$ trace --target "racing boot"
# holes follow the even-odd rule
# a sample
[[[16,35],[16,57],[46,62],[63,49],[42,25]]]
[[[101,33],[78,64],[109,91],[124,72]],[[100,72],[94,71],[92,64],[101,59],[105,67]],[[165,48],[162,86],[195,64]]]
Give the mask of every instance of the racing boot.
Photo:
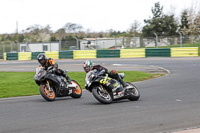
[[[71,84],[72,84],[72,82],[70,78],[68,78],[70,77],[66,75],[65,77],[68,83]]]
[[[62,76],[66,78],[67,82],[70,84],[72,84],[71,79],[70,80],[69,75],[68,77],[66,73],[63,73]]]
[[[125,82],[119,77],[118,81],[122,84],[123,88],[127,87],[128,86],[126,82]]]
[[[124,89],[124,88],[128,86],[126,83],[127,82],[125,82],[119,77],[118,81],[120,82],[123,87],[118,88],[116,91],[117,94],[122,93],[123,93]]]

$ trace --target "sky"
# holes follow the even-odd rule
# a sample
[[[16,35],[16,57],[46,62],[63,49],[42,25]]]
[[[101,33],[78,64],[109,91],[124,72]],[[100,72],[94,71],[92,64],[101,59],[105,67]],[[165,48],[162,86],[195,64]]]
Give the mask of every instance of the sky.
[[[154,7],[154,4],[159,1],[164,8],[164,13],[174,12],[176,16],[180,16],[180,14],[183,9],[191,7],[192,3],[194,3],[194,0],[0,0],[0,34],[9,33],[16,33],[17,21],[18,23],[18,30],[19,34],[22,30],[24,30],[30,26],[37,24],[43,26],[49,25],[54,32],[59,29],[63,27],[67,22],[79,24],[83,26],[84,30],[90,29],[90,31],[97,31],[95,32],[106,31],[112,29],[118,31],[127,31],[130,27],[132,23],[136,20],[141,23],[141,26],[144,25],[144,19],[149,19],[152,15],[151,8]]]

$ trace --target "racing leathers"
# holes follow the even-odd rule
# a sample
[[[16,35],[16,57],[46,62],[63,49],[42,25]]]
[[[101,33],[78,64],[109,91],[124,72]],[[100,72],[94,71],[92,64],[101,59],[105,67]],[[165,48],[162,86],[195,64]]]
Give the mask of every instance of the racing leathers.
[[[100,65],[94,65],[92,69],[92,70],[96,69],[97,70],[97,74],[102,73],[108,74],[108,76],[117,80],[121,83],[123,87],[126,87],[127,86],[126,82],[123,81],[118,74],[116,70],[112,70],[109,72],[108,73],[108,69]]]
[[[46,58],[46,63],[42,65],[39,66],[42,67],[46,70],[50,70],[50,71],[55,72],[56,75],[62,76],[66,78],[67,82],[71,84],[71,80],[63,70],[58,68],[58,64],[51,58],[47,59]],[[50,67],[52,67],[51,70],[50,69]]]

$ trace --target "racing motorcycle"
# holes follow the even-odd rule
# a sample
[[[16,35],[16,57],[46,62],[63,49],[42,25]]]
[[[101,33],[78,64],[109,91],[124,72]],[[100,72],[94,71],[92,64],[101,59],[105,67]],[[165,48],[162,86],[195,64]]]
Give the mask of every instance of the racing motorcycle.
[[[78,83],[74,80],[73,79],[71,84],[67,83],[66,79],[62,76],[55,75],[51,68],[47,70],[46,71],[43,67],[39,67],[37,68],[36,69],[36,73],[34,77],[35,82],[39,87],[39,89],[40,93],[45,100],[50,101],[54,101],[55,99],[55,97],[59,97],[70,96],[73,98],[80,98],[82,95],[82,89]],[[65,71],[66,73],[68,72],[66,71]]]
[[[86,75],[85,82],[85,86],[86,90],[90,91],[97,100],[102,103],[106,104],[110,104],[112,101],[124,99],[128,99],[131,101],[135,101],[139,99],[140,97],[140,93],[138,89],[132,84],[128,82],[125,82],[129,85],[126,87],[124,89],[118,80],[108,77],[108,74],[103,73],[105,72],[95,73],[98,71],[94,70],[89,72]],[[123,79],[125,75],[124,73],[119,73],[120,78],[122,78]],[[118,92],[118,89],[124,90],[119,92]]]

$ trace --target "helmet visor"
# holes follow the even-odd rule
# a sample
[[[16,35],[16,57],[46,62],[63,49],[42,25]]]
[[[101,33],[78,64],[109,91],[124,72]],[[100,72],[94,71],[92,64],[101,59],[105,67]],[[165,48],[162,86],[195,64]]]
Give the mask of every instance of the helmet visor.
[[[90,71],[90,67],[89,66],[85,66],[87,67],[84,67],[85,72],[89,72]]]
[[[45,60],[43,59],[41,59],[39,60],[40,64],[45,64]]]

